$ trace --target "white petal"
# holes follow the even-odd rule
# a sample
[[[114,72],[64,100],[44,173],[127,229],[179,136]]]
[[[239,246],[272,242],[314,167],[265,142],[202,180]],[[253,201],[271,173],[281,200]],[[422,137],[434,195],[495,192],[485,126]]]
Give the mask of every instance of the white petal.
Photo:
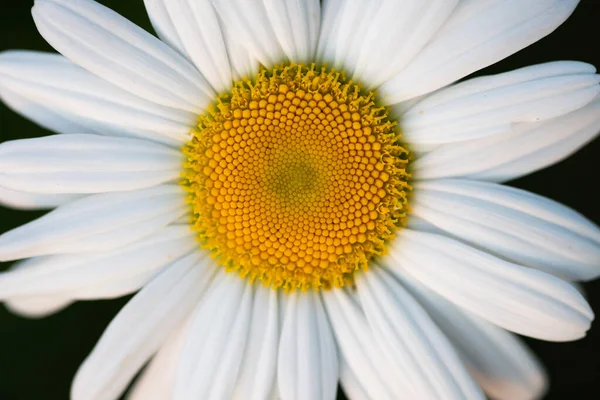
[[[0,274],[0,298],[4,299],[13,297],[34,296],[42,296],[56,294],[74,299],[115,297],[135,291],[151,278],[166,265],[195,249],[197,245],[194,239],[194,234],[187,226],[168,227],[149,237],[123,248],[109,252],[89,253],[82,255],[64,255],[39,257],[26,260],[18,264],[19,268]]]
[[[48,128],[63,133],[82,133],[86,132],[127,136],[137,136],[179,145],[187,140],[190,128],[194,126],[197,114],[162,106],[135,96],[111,84],[56,54],[27,51],[7,51],[0,54],[0,92],[5,100],[19,112]],[[13,93],[18,93],[19,98],[15,102]]]
[[[354,79],[363,81],[370,87],[378,86],[404,68],[419,52],[447,19],[459,0],[410,0],[404,1],[388,0],[365,2],[342,2],[329,0],[324,7],[324,24],[319,43],[319,61],[328,62],[337,68],[344,68]]]
[[[185,202],[185,195],[178,185],[162,185],[136,191],[92,195],[66,204],[36,220],[0,235],[0,261],[4,261],[50,254],[109,251],[127,245],[156,232],[186,213],[188,207]]]
[[[451,177],[467,177],[473,179],[496,181],[504,181],[516,178],[546,167],[567,157],[590,141],[600,133],[600,96],[588,105],[564,116],[537,123],[528,123],[516,125],[512,131],[476,140],[445,145],[413,161],[414,174],[417,179],[433,179]]]
[[[183,55],[187,56],[184,45],[177,32],[177,29],[166,8],[165,1],[163,0],[144,0],[144,4],[151,23],[158,37],[164,42],[168,44],[173,48],[177,50]]]
[[[253,291],[252,285],[234,273],[218,272],[211,288],[194,315],[191,329],[184,347],[175,386],[174,400],[201,399],[212,400],[231,399],[237,377],[240,369],[250,327]]]
[[[60,311],[68,306],[72,303],[72,300],[59,296],[43,296],[39,297],[32,297],[12,298],[5,301],[4,304],[8,310],[15,314],[30,318],[42,318]]]
[[[452,343],[460,356],[466,364],[471,374],[491,398],[499,400],[526,400],[540,398],[547,388],[547,379],[542,366],[529,349],[516,336],[481,319],[471,314],[466,313],[434,292],[426,288],[413,278],[406,274],[398,273],[397,276],[416,298]]]
[[[370,397],[365,389],[360,385],[360,381],[358,378],[346,363],[342,359],[340,367],[340,383],[347,398],[354,400],[375,400],[374,398]]]
[[[283,50],[289,59],[294,62],[309,63],[314,62],[314,60],[320,28],[320,0],[263,0],[266,12],[275,34]]]
[[[29,210],[50,209],[75,200],[81,197],[80,195],[72,194],[37,194],[11,190],[0,186],[0,205],[7,207]]]
[[[277,354],[279,339],[279,309],[277,292],[271,288],[257,283],[255,290],[251,320],[246,348],[232,400],[258,400],[267,399],[275,387]]]
[[[366,318],[360,306],[355,299],[344,290],[338,289],[322,293],[327,313],[336,337],[336,341],[345,364],[357,379],[357,384],[365,390],[371,399],[383,400],[415,397],[410,383],[404,375],[396,375],[391,369],[388,362],[380,348],[376,344]]]
[[[5,104],[13,111],[34,122],[44,128],[57,133],[74,133],[91,131],[91,129],[71,118],[65,116],[48,106],[42,104],[6,88],[5,84],[4,86],[0,86],[0,97]],[[0,78],[2,80],[7,78]]]
[[[536,268],[569,280],[589,280],[600,276],[600,229],[580,214],[569,208],[551,200],[520,190],[496,184],[462,180],[441,180],[416,183],[414,200],[411,204],[412,213],[445,231],[447,234],[516,263]]]
[[[153,186],[176,179],[180,175],[182,155],[176,150],[144,140],[84,134],[65,134],[39,138],[10,141],[0,144],[0,185],[11,190],[50,194],[71,193],[94,193],[141,189]]]
[[[78,370],[71,391],[71,399],[76,400],[109,400],[118,398],[138,371],[183,321],[197,303],[204,289],[209,283],[214,271],[210,259],[201,261],[198,252],[179,261],[164,271],[145,287],[125,306],[108,327],[90,355]]]
[[[279,347],[278,370],[278,382],[279,392],[282,400],[322,400],[335,399],[336,395],[339,375],[339,361],[335,341],[320,298],[316,292],[296,292],[290,293],[286,309]]]
[[[178,366],[184,344],[187,339],[191,325],[191,317],[188,317],[185,323],[179,328],[173,332],[147,366],[128,393],[127,400],[167,400],[172,398]]]
[[[214,93],[206,81],[186,59],[164,43],[106,7],[91,0],[36,0],[32,13],[37,27],[43,37],[58,51],[76,63],[111,83],[141,97],[162,105],[198,113],[202,111],[212,100]]]
[[[430,399],[462,398],[467,399],[484,399],[483,394],[468,373],[449,342],[424,311],[399,283],[388,274],[375,266],[367,272],[361,274],[356,278],[357,289],[376,343],[387,358],[391,368],[398,374],[406,376],[414,390],[415,398]]]
[[[395,104],[438,89],[476,71],[503,59],[537,41],[550,33],[566,20],[576,7],[578,0],[529,0],[525,3],[521,0],[496,0],[481,2],[471,0],[461,2],[455,11],[441,29],[407,67],[380,87],[381,99],[385,104]]]
[[[402,118],[402,133],[405,140],[409,143],[437,145],[452,142],[468,140],[511,131],[513,124],[521,122],[535,122],[557,117],[579,109],[593,100],[600,91],[600,76],[593,74],[597,71],[593,66],[585,63],[563,61],[536,65],[497,75],[472,79],[441,90],[415,104]]]
[[[217,92],[228,90],[231,86],[232,78],[226,49],[216,12],[209,0],[146,0],[146,6],[156,10],[154,14],[166,12],[166,16],[160,18],[169,20],[179,40],[171,39],[171,42],[181,43],[182,47],[180,47]],[[169,26],[163,22],[161,26]]]
[[[285,61],[286,56],[279,42],[265,5],[262,1],[252,2],[244,0],[213,0],[213,3],[219,15],[223,22],[223,26],[227,26],[227,34],[231,34],[234,42],[242,44],[253,57],[257,59],[264,65],[268,67],[280,62]]]
[[[236,80],[253,77],[257,73],[259,66],[259,60],[239,41],[231,27],[228,27],[221,21],[221,27],[226,46],[233,77]]]
[[[390,257],[383,260],[390,269],[398,268],[413,276],[428,287],[457,305],[501,327],[523,335],[551,341],[562,341],[575,340],[584,336],[594,316],[588,304],[572,285],[553,276],[537,270],[524,267],[505,261],[449,238],[433,234],[402,229],[390,250]]]

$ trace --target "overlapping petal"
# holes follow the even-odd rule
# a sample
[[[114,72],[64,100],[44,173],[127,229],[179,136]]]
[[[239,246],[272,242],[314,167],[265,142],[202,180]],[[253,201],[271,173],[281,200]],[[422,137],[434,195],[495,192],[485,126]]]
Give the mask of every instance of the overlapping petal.
[[[177,262],[164,271],[143,288],[120,312],[108,327],[90,355],[79,369],[72,386],[71,395],[72,400],[110,400],[119,397],[137,372],[175,330],[181,325],[200,299],[206,286],[210,283],[214,271],[210,260],[201,260],[200,254],[192,254]]]
[[[151,235],[177,219],[187,212],[183,190],[178,185],[160,185],[151,188],[134,191],[100,194],[86,197],[64,205],[38,219],[0,235],[0,261],[5,261],[51,254],[93,252],[107,251],[126,246],[146,236]]]
[[[443,230],[446,234],[460,239],[505,259],[550,273],[569,280],[589,280],[600,276],[600,230],[597,226],[577,212],[552,200],[517,189],[497,184],[463,180],[439,180],[420,182],[415,185],[416,194],[411,204],[413,215],[423,219]]]
[[[570,16],[579,0],[529,0],[525,3],[521,0],[467,0],[461,2],[446,23],[415,58],[401,71],[380,87],[381,99],[385,104],[395,104],[434,91],[489,65],[499,61],[537,41],[552,32]]]
[[[30,118],[35,122],[51,130],[61,133],[91,133],[121,136],[135,136],[178,146],[188,139],[188,134],[196,119],[196,114],[159,105],[129,93],[92,74],[59,55],[32,51],[7,51],[0,54],[0,93],[4,101],[18,112]]]
[[[589,103],[600,93],[600,76],[595,74],[595,67],[586,63],[562,61],[531,66],[501,74],[472,79],[441,90],[419,101],[402,115],[402,135],[408,143],[435,145],[457,142],[510,132],[517,123],[543,121],[564,115],[577,110]]]
[[[147,188],[179,178],[182,157],[181,153],[171,148],[147,141],[137,139],[110,137],[87,134],[65,134],[39,138],[10,141],[0,144],[0,186],[17,191],[45,194],[93,193],[121,191]]]
[[[581,294],[569,283],[543,272],[511,263],[447,237],[440,235],[403,229],[390,250],[390,257],[382,261],[391,269],[399,269],[412,276],[437,293],[459,306],[499,326],[517,333],[549,341],[562,341],[575,340],[584,336],[594,318],[593,312]]]
[[[52,46],[69,59],[109,82],[135,95],[162,105],[197,113],[202,112],[214,97],[214,92],[208,83],[187,59],[153,36],[108,8],[92,0],[36,0],[32,12],[37,27],[41,34]]]

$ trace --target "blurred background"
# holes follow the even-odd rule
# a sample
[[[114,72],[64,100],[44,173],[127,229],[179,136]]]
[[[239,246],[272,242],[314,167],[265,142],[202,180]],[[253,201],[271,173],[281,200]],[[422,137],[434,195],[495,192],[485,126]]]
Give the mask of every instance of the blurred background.
[[[67,399],[71,380],[77,368],[91,350],[110,320],[127,301],[129,297],[107,301],[79,302],[57,314],[41,320],[25,319],[12,315],[0,304],[0,400]],[[552,198],[578,210],[596,223],[600,223],[600,141],[596,140],[570,158],[554,166],[509,183],[510,185]],[[525,339],[546,366],[550,376],[551,386],[546,399],[600,399],[600,321],[596,321],[585,339],[569,343],[550,343]],[[572,17],[551,35],[511,57],[476,74],[487,75],[506,71],[532,64],[558,60],[581,60],[600,67],[600,0],[583,0]],[[53,50],[37,33],[30,14],[32,0],[3,0],[0,15],[0,51],[10,49]],[[0,141],[48,135],[46,131],[12,112],[0,102]],[[141,0],[107,0],[101,2],[147,30],[152,31]],[[0,234],[40,216],[44,212],[25,212],[0,207]],[[589,301],[597,313],[600,309],[600,280],[584,285]],[[0,263],[0,270],[6,269],[10,265]],[[346,398],[340,393],[340,400]]]

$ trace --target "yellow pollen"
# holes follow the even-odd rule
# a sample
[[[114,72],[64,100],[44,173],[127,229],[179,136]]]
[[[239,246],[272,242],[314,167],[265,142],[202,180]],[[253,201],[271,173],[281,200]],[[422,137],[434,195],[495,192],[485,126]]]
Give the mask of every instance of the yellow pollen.
[[[370,259],[385,252],[385,246],[402,224],[407,208],[408,175],[406,168],[408,153],[401,145],[397,124],[388,118],[388,110],[376,104],[375,93],[362,91],[360,85],[346,79],[342,72],[313,65],[282,64],[271,69],[262,69],[254,80],[243,79],[234,83],[231,92],[220,96],[199,120],[198,129],[193,131],[193,137],[183,149],[186,156],[182,184],[189,193],[187,200],[193,211],[193,225],[202,247],[211,251],[218,263],[252,281],[259,279],[266,285],[287,290],[327,289],[351,283],[354,272],[367,268]]]

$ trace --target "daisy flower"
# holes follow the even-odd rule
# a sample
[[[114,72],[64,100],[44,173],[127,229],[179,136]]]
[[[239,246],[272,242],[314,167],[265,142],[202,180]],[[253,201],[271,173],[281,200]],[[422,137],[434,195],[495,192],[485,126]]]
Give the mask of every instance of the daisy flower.
[[[572,282],[592,280],[600,274],[600,230],[582,215],[554,201],[500,184],[561,160],[594,138],[600,129],[600,79],[592,65],[573,61],[549,62],[491,76],[457,81],[536,42],[564,22],[578,5],[576,0],[387,0],[371,1],[313,0],[145,0],[145,6],[160,40],[93,0],[36,0],[32,12],[38,31],[61,55],[27,51],[6,51],[0,55],[0,95],[9,108],[60,134],[0,144],[0,202],[23,209],[54,209],[44,216],[0,236],[0,261],[20,260],[0,276],[0,299],[15,312],[36,317],[53,313],[78,300],[113,298],[137,292],[113,320],[73,380],[72,400],[118,399],[142,367],[149,363],[129,394],[129,399],[268,399],[301,400],[335,399],[339,382],[350,399],[485,399],[531,399],[543,395],[547,380],[537,360],[513,333],[550,341],[571,341],[583,337],[595,315]]]

